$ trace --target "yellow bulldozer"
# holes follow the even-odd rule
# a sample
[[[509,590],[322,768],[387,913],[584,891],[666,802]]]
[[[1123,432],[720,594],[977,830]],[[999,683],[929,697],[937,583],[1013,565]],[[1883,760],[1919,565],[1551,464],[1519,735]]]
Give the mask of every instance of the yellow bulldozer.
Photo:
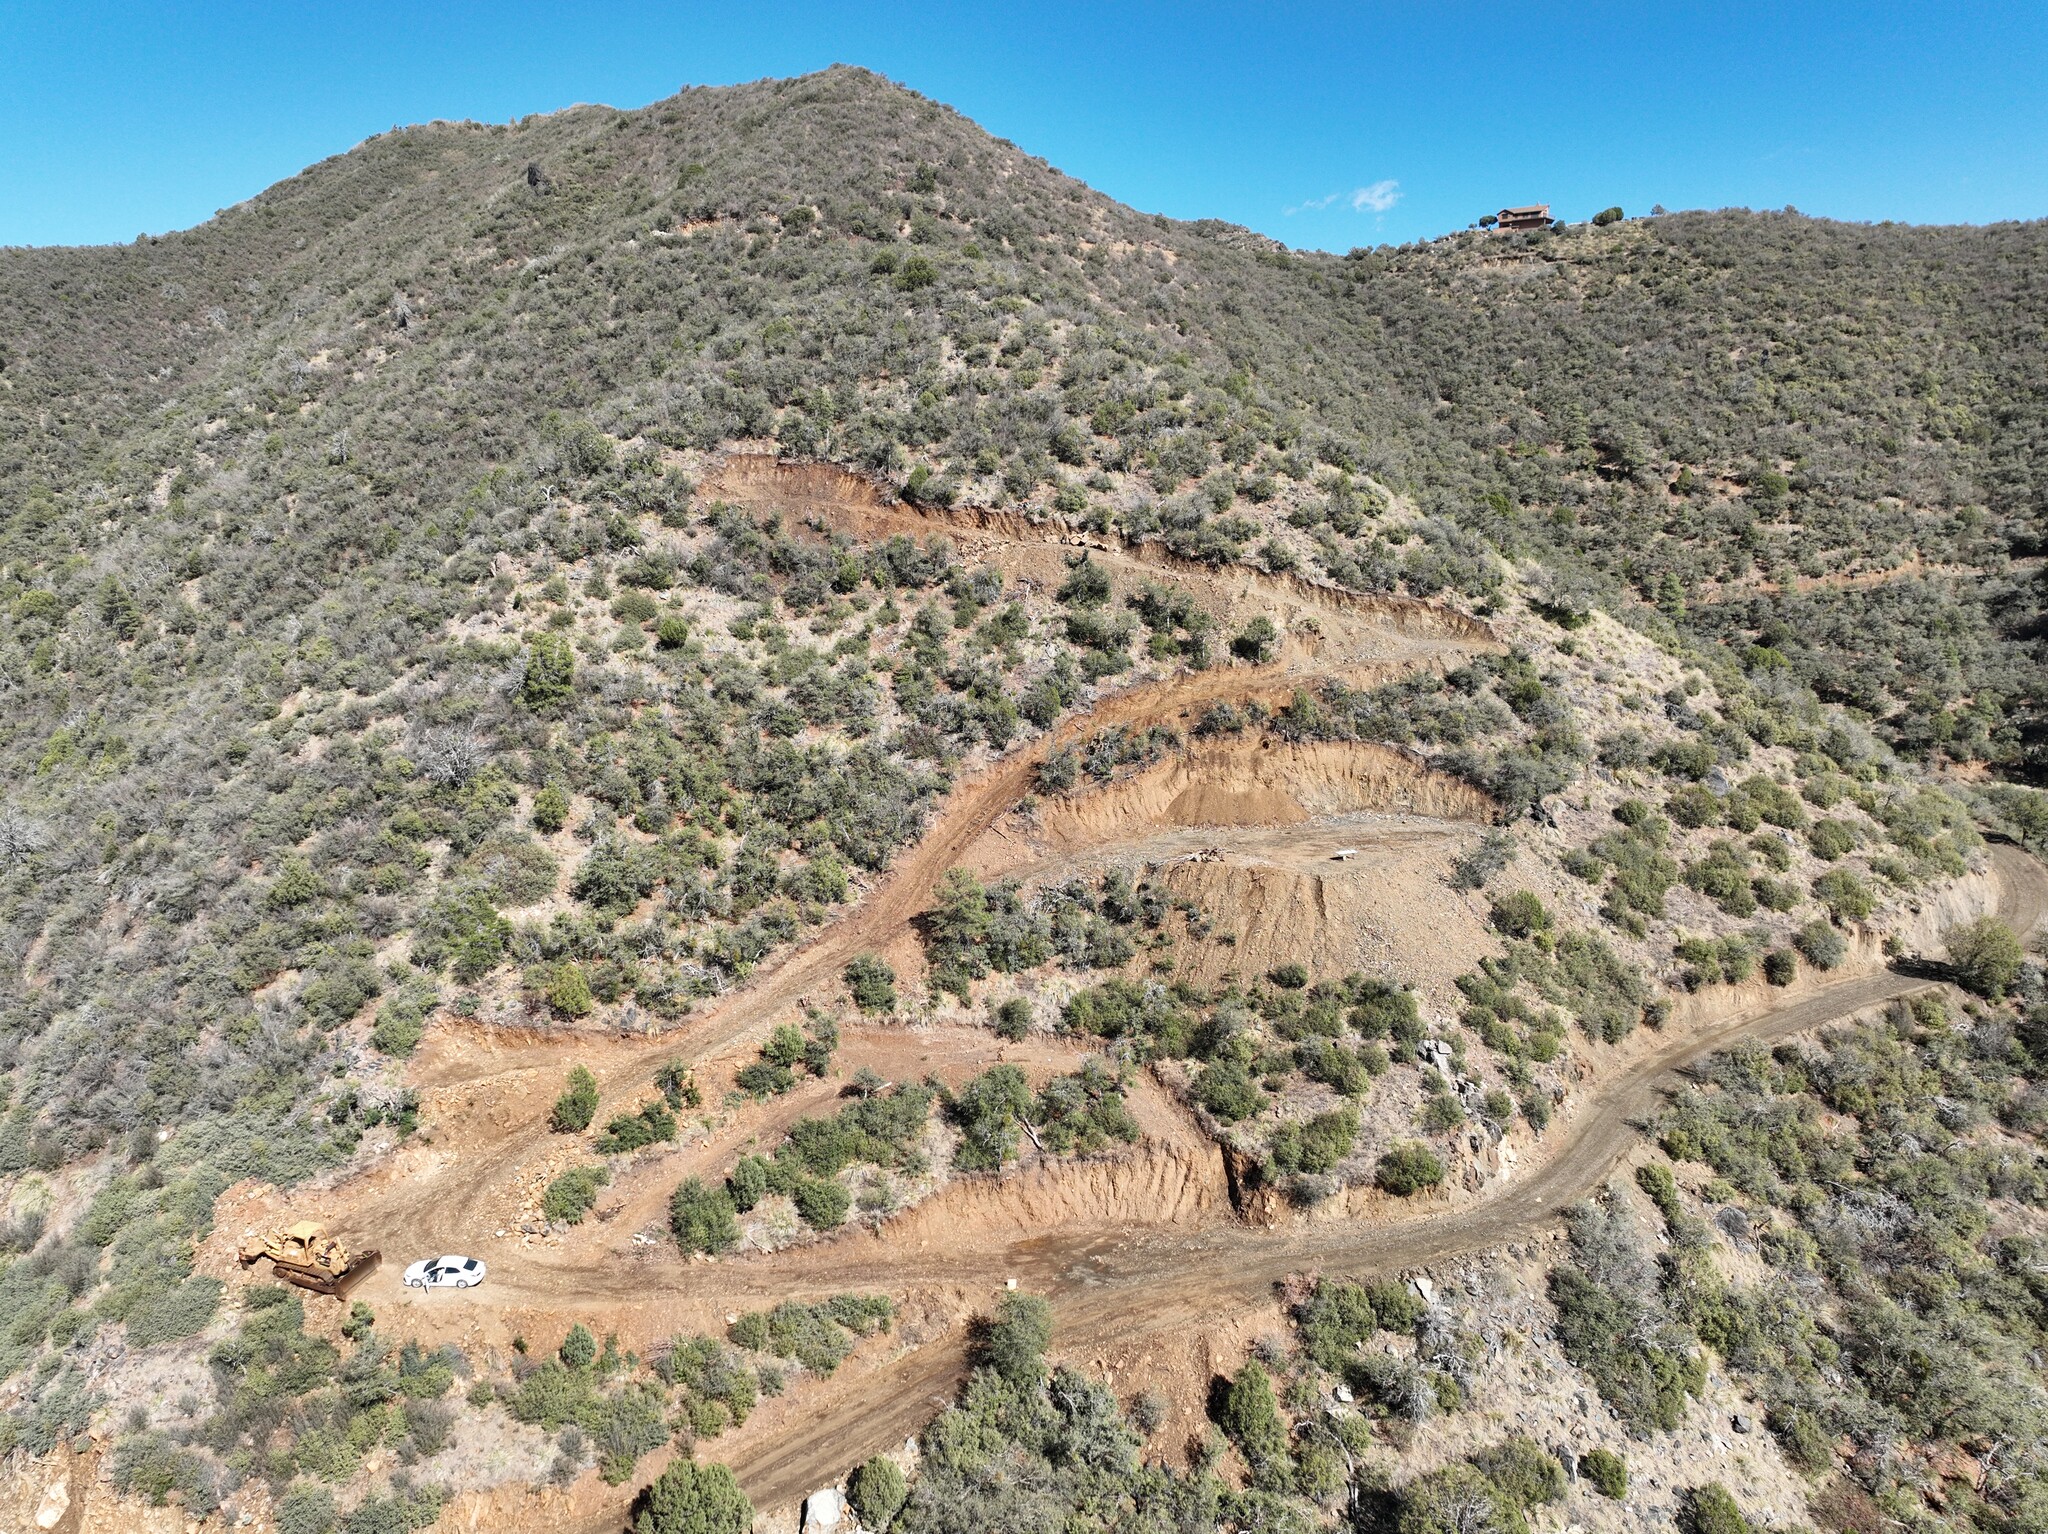
[[[351,1291],[381,1262],[381,1252],[371,1248],[352,1255],[341,1241],[330,1236],[322,1223],[308,1220],[244,1240],[238,1255],[246,1267],[268,1257],[276,1275],[284,1281],[320,1294],[343,1298]]]

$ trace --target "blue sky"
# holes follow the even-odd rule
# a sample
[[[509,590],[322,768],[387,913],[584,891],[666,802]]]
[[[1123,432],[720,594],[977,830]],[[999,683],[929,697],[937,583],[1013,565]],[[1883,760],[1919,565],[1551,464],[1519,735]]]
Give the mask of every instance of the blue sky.
[[[611,4],[276,4],[0,0],[0,244],[118,241],[192,224],[304,166],[396,124],[448,117],[499,120],[588,100],[637,107],[683,86],[801,73],[838,61],[865,64],[960,109],[994,131],[1142,210],[1239,221],[1297,245],[1335,249],[1442,233],[1505,203],[1542,200],[1574,219],[1606,207],[1787,206],[1840,218],[1978,222],[2048,214],[2048,4],[1748,4],[1112,4],[1040,0],[1030,5]]]

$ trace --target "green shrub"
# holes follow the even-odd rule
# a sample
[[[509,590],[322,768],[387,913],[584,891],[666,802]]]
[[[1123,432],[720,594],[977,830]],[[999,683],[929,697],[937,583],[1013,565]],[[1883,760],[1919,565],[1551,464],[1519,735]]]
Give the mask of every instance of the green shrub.
[[[716,1254],[730,1250],[740,1239],[733,1201],[724,1187],[710,1188],[698,1178],[690,1178],[677,1188],[670,1202],[670,1223],[672,1232],[685,1251]]]
[[[550,968],[543,990],[544,998],[552,1011],[562,1019],[572,1020],[586,1016],[595,1008],[595,999],[588,974],[583,965],[573,960],[566,960]]]
[[[495,901],[511,907],[530,905],[553,892],[560,877],[560,865],[555,856],[523,833],[499,832],[487,837],[462,865],[462,874],[476,881]]]
[[[893,968],[873,954],[863,953],[849,961],[842,974],[855,1005],[864,1013],[885,1013],[893,1010],[897,1004],[896,977]]]
[[[1491,1534],[1527,1534],[1528,1522],[1512,1498],[1470,1463],[1457,1462],[1420,1476],[1401,1491],[1395,1527],[1397,1534],[1464,1534],[1483,1529]]]
[[[496,910],[487,891],[471,884],[446,890],[429,904],[414,926],[413,963],[430,971],[450,963],[456,981],[468,985],[489,973],[504,956],[512,935],[512,925]]]
[[[567,792],[558,784],[550,783],[541,788],[534,797],[531,813],[532,823],[537,830],[547,834],[558,832],[566,822],[571,807]]]
[[[1794,936],[1793,942],[1799,953],[1816,969],[1825,972],[1836,968],[1847,954],[1846,938],[1827,920],[1817,919],[1801,927]]]
[[[572,1224],[579,1223],[594,1204],[598,1191],[609,1179],[608,1169],[600,1163],[566,1170],[551,1181],[544,1192],[541,1206],[544,1216],[551,1221],[565,1221]]]
[[[995,1314],[984,1331],[980,1349],[983,1361],[1013,1385],[1035,1385],[1044,1373],[1044,1355],[1053,1335],[1053,1314],[1050,1304],[1041,1297],[1020,1293],[1008,1293],[999,1301]]]
[[[1422,1142],[1408,1141],[1396,1144],[1380,1157],[1376,1167],[1375,1180],[1381,1189],[1395,1196],[1406,1197],[1441,1184],[1445,1170],[1436,1155]]]
[[[2017,980],[2025,957],[2021,945],[2010,927],[1996,917],[1988,916],[1948,929],[1943,936],[1956,977],[1965,988],[1993,1000],[2002,999]]]
[[[1653,759],[1658,768],[1667,775],[1696,782],[1706,777],[1716,764],[1715,751],[1705,740],[1687,739],[1666,743],[1653,752]]]
[[[626,916],[655,886],[657,869],[652,858],[638,847],[613,834],[600,839],[576,870],[570,892],[600,915],[612,917]]]
[[[379,1008],[371,1033],[371,1043],[379,1052],[398,1057],[408,1056],[416,1047],[423,1036],[426,1019],[438,1002],[438,991],[431,982],[409,983],[403,986]]]
[[[1373,1337],[1382,1324],[1368,1292],[1357,1284],[1325,1279],[1318,1283],[1308,1299],[1298,1307],[1293,1319],[1304,1350],[1317,1365],[1333,1373],[1341,1372],[1356,1355],[1360,1345]]]
[[[597,1358],[597,1343],[592,1333],[581,1322],[572,1325],[558,1349],[558,1356],[563,1364],[570,1369],[581,1369],[589,1367]]]
[[[783,1166],[760,1156],[742,1156],[726,1180],[726,1188],[737,1212],[751,1212],[763,1197],[775,1190],[782,1181]]]
[[[1359,1128],[1359,1117],[1356,1109],[1349,1106],[1314,1116],[1304,1123],[1290,1123],[1277,1126],[1269,1141],[1269,1156],[1277,1173],[1328,1173],[1350,1154]]]
[[[1595,1490],[1609,1499],[1618,1500],[1625,1498],[1628,1488],[1628,1471],[1624,1457],[1612,1451],[1596,1447],[1580,1456],[1579,1469]]]
[[[1826,1471],[1834,1466],[1836,1441],[1821,1424],[1814,1412],[1786,1405],[1774,1405],[1766,1416],[1767,1425],[1789,1459],[1801,1469],[1811,1472]]]
[[[309,1483],[294,1484],[274,1505],[277,1534],[331,1534],[339,1518],[334,1492],[325,1487]]]
[[[576,1065],[568,1073],[565,1090],[555,1102],[550,1114],[550,1128],[557,1133],[576,1133],[587,1129],[593,1118],[599,1102],[598,1084],[593,1074],[584,1066]]]
[[[283,859],[277,876],[267,892],[268,903],[275,908],[288,909],[299,907],[318,899],[326,893],[325,886],[306,859],[298,854],[289,854]]]
[[[1257,1476],[1263,1470],[1286,1462],[1288,1433],[1279,1413],[1271,1378],[1258,1362],[1248,1360],[1231,1380],[1223,1396],[1217,1416],[1218,1426],[1240,1451]]]
[[[839,1182],[820,1179],[806,1179],[797,1183],[791,1195],[799,1216],[814,1229],[825,1230],[835,1228],[843,1223],[851,1204],[851,1196]]]
[[[1730,1493],[1719,1482],[1711,1482],[1687,1489],[1681,1493],[1677,1525],[1682,1534],[1752,1534],[1753,1526],[1744,1516]]]
[[[1225,1059],[1205,1066],[1196,1088],[1197,1099],[1206,1110],[1225,1124],[1256,1116],[1266,1105],[1266,1096],[1243,1066]]]
[[[634,1500],[631,1534],[749,1534],[754,1522],[754,1510],[729,1469],[720,1464],[701,1464],[683,1458],[670,1466]]]
[[[1538,896],[1528,891],[1516,891],[1496,900],[1492,905],[1490,919],[1496,929],[1509,937],[1527,939],[1552,927],[1552,917]]]
[[[573,695],[575,663],[573,650],[567,638],[557,633],[543,632],[535,635],[528,641],[520,689],[520,699],[530,708],[542,713],[556,709]]]
[[[643,590],[635,589],[622,592],[611,601],[610,608],[613,617],[624,623],[642,624],[654,620],[659,610],[655,600]]]
[[[1032,1018],[1030,1003],[1020,995],[1004,999],[994,1011],[994,1030],[999,1037],[1011,1041],[1019,1041],[1026,1037],[1029,1031]]]
[[[1426,1132],[1436,1134],[1446,1133],[1463,1125],[1467,1118],[1464,1108],[1456,1096],[1446,1091],[1432,1094],[1425,1102],[1418,1120],[1419,1127]]]
[[[964,1170],[996,1170],[1016,1155],[1023,1121],[1034,1102],[1024,1073],[1014,1065],[1003,1064],[994,1066],[963,1084],[959,1091],[945,1100],[946,1115],[961,1132],[961,1143],[955,1155],[955,1165]]]
[[[1782,987],[1789,986],[1796,976],[1798,967],[1797,955],[1792,948],[1779,948],[1767,953],[1762,960],[1762,969],[1766,979],[1773,986]]]
[[[677,1133],[677,1120],[665,1100],[656,1099],[645,1103],[634,1113],[617,1115],[610,1121],[594,1146],[602,1155],[622,1154],[653,1144],[674,1141]]]
[[[735,1073],[735,1086],[759,1100],[789,1092],[795,1085],[795,1073],[786,1065],[766,1059],[751,1062]]]
[[[1869,915],[1875,903],[1869,890],[1855,874],[1846,869],[1837,868],[1828,871],[1815,880],[1812,887],[1814,896],[1826,906],[1836,921],[1860,920]]]
[[[908,1497],[908,1485],[903,1473],[894,1462],[878,1455],[866,1461],[853,1472],[848,1484],[848,1500],[861,1525],[873,1534],[883,1534]]]
[[[1822,819],[1811,823],[1806,832],[1807,841],[1815,855],[1826,861],[1835,861],[1854,849],[1859,840],[1852,825],[1840,820]]]
[[[1674,822],[1689,829],[1698,829],[1716,824],[1722,819],[1723,805],[1720,798],[1702,785],[1690,784],[1675,791],[1666,799],[1665,810]]]
[[[1557,1458],[1530,1437],[1518,1433],[1470,1455],[1470,1462],[1522,1510],[1557,1502],[1563,1497],[1567,1485],[1564,1470]]]
[[[1682,1213],[1674,1176],[1667,1164],[1651,1162],[1638,1167],[1635,1176],[1636,1183],[1651,1199],[1667,1223],[1675,1223]]]

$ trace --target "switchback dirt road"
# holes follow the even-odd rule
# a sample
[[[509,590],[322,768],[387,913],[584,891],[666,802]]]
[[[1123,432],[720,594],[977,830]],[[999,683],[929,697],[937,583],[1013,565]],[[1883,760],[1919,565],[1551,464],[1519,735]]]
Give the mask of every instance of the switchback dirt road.
[[[633,1048],[609,1050],[589,1061],[609,1104],[616,1092],[644,1083],[658,1064],[675,1059],[703,1061],[762,1037],[809,998],[823,1002],[838,994],[844,965],[857,954],[887,948],[930,904],[933,889],[979,838],[1033,789],[1037,770],[1052,751],[1112,726],[1174,725],[1184,731],[1211,703],[1285,703],[1297,688],[1326,678],[1365,688],[1420,669],[1453,667],[1476,653],[1498,653],[1504,648],[1473,620],[1452,610],[1399,599],[1357,599],[1332,591],[1323,634],[1311,645],[1290,644],[1273,665],[1189,672],[1131,686],[956,786],[924,835],[852,910],[693,1020]],[[550,1140],[543,1116],[490,1139],[470,1138],[430,1164],[388,1167],[369,1173],[350,1201],[349,1234],[390,1251],[453,1251],[476,1246],[507,1222],[499,1192]],[[587,1039],[568,1033],[545,1046],[557,1073],[592,1053]],[[474,1065],[478,1078],[498,1068],[488,1051],[479,1050]],[[390,1275],[372,1275],[372,1291],[396,1290]]]
[[[637,1336],[662,1336],[737,1311],[852,1289],[916,1299],[921,1324],[861,1353],[831,1379],[805,1381],[790,1411],[767,1411],[703,1452],[731,1464],[759,1508],[786,1508],[873,1453],[900,1445],[949,1401],[966,1365],[966,1321],[1015,1283],[1054,1300],[1061,1355],[1127,1354],[1147,1337],[1196,1331],[1271,1303],[1275,1282],[1302,1270],[1396,1272],[1517,1241],[1553,1227],[1559,1211],[1600,1185],[1682,1065],[1739,1040],[1781,1038],[1923,988],[1928,982],[1864,970],[1799,996],[1674,1030],[1586,1089],[1519,1173],[1460,1205],[1256,1228],[1233,1219],[1227,1199],[1193,1199],[1194,1217],[1163,1219],[1144,1202],[1157,1186],[1134,1174],[1084,1218],[1000,1221],[943,1230],[949,1205],[788,1251],[689,1263],[672,1246],[599,1249],[590,1230],[560,1248],[508,1248],[484,1288],[410,1309],[391,1270],[373,1276],[362,1297],[407,1307],[400,1328],[458,1330],[486,1319],[546,1324],[599,1313]],[[611,1111],[668,1059],[708,1061],[753,1042],[809,999],[830,1000],[847,959],[901,939],[938,884],[1030,790],[1049,751],[1111,725],[1187,724],[1211,702],[1282,701],[1297,687],[1328,677],[1360,687],[1502,647],[1484,627],[1462,614],[1393,599],[1366,599],[1267,576],[1190,571],[1114,548],[1101,555],[1173,581],[1207,581],[1229,618],[1270,610],[1286,638],[1272,666],[1222,668],[1137,684],[957,786],[923,837],[851,911],[685,1026],[641,1043],[568,1035],[442,1051],[418,1084],[490,1091],[516,1075],[552,1094],[571,1061],[589,1061]],[[541,1110],[484,1115],[333,1190],[350,1234],[398,1253],[487,1250],[509,1220],[505,1191],[561,1145],[547,1130]],[[846,486],[767,476],[789,514],[870,535],[913,528],[913,513],[879,504],[850,509]],[[2003,914],[2030,931],[2048,904],[2048,878],[2030,858],[2000,847],[1992,854]],[[1048,579],[1061,568],[1059,542],[1038,529],[992,525],[956,528]],[[1180,1157],[1211,1190],[1221,1182],[1221,1152],[1192,1140],[1167,1146],[1152,1165]],[[597,1532],[621,1528],[629,1487],[606,1506],[551,1525]],[[1165,832],[1133,818],[1103,845],[1146,846]],[[1019,1198],[1028,1185],[1005,1177],[977,1194],[996,1204]],[[730,487],[736,493],[768,471],[748,464]],[[658,1455],[642,1463],[642,1484],[663,1466]]]

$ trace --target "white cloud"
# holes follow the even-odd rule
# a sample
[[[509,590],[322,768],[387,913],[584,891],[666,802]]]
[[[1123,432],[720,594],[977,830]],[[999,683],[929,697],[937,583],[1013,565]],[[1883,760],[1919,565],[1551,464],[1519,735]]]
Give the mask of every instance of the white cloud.
[[[1367,186],[1358,188],[1350,194],[1350,204],[1355,211],[1369,211],[1383,213],[1391,209],[1401,196],[1398,180],[1384,179]]]
[[[1341,202],[1347,203],[1353,211],[1383,214],[1394,206],[1402,195],[1398,180],[1384,179],[1348,192],[1335,192],[1286,207],[1283,211],[1287,217],[1300,213],[1321,211]]]

